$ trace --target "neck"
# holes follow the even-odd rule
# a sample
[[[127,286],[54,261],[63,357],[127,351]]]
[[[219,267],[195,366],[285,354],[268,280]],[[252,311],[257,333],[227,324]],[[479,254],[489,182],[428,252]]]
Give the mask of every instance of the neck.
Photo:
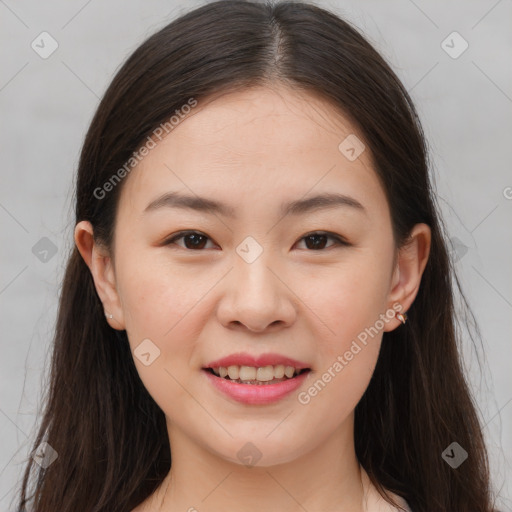
[[[343,510],[347,512],[363,512],[367,482],[362,480],[362,473],[355,454],[353,439],[353,419],[351,416],[331,437],[311,446],[310,450],[285,463],[262,467],[257,465],[250,467],[230,461],[199,446],[184,432],[168,424],[173,467],[152,498],[149,510],[162,512],[189,511],[213,512],[232,509],[234,503],[240,512],[259,512],[263,510],[279,510],[283,512],[297,512],[323,510]]]

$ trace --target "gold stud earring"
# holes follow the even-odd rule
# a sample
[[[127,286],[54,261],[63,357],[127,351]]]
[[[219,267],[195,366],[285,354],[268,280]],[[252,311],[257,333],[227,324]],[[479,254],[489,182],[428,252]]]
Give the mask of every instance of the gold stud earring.
[[[402,324],[405,324],[408,318],[406,313],[397,312],[395,316],[399,319]]]

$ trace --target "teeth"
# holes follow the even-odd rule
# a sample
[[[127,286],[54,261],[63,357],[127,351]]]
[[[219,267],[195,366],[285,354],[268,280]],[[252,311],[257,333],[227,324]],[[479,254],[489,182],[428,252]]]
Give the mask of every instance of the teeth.
[[[255,373],[255,377],[252,377],[259,381],[270,381],[274,379],[274,367],[270,365],[271,366],[259,367]]]
[[[295,370],[294,368],[290,366],[286,366],[284,370],[286,377],[291,378],[293,377]]]
[[[276,366],[268,365],[264,367],[255,367],[231,365],[233,366],[225,367],[212,368],[213,372],[217,375],[223,378],[228,377],[232,380],[238,380],[243,382],[250,381],[268,382],[275,379],[292,378],[301,371],[291,366],[277,365]]]
[[[238,374],[238,378],[241,380],[255,380],[257,371],[256,368],[247,366],[241,366],[239,371]]]
[[[274,367],[274,377],[277,378],[283,378],[285,374],[285,369],[284,365],[278,365]]]
[[[232,380],[235,380],[239,378],[239,367],[237,366],[229,366],[227,369],[229,378]]]

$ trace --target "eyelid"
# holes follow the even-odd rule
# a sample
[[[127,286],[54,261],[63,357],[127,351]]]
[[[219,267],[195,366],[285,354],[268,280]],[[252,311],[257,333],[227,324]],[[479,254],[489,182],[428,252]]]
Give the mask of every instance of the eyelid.
[[[184,230],[175,233],[169,237],[164,240],[161,245],[165,246],[173,244],[175,241],[180,239],[186,236],[191,234],[195,234],[203,236],[214,243],[215,243],[213,239],[208,235],[198,230]],[[193,251],[192,249],[183,248],[186,250]],[[198,250],[194,252],[202,252]]]
[[[301,240],[306,237],[314,235],[324,235],[336,239],[341,243],[345,244],[346,245],[352,245],[346,238],[341,235],[338,234],[333,232],[320,230],[314,230],[310,232],[303,235],[300,239]]]
[[[349,242],[346,238],[341,235],[337,234],[333,232],[321,230],[315,230],[301,236],[298,241],[299,242],[303,241],[306,237],[314,235],[326,236],[326,237],[334,239],[338,243],[328,247],[326,249],[316,250],[310,250],[307,252],[324,252],[328,249],[338,246],[344,246],[348,247],[354,245]]]

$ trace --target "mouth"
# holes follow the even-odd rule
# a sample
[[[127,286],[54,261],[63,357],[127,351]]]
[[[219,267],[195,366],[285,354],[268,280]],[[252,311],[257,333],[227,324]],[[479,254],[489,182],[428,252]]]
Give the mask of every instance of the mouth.
[[[256,356],[248,353],[234,353],[211,362],[201,369],[206,379],[216,390],[231,400],[249,405],[265,405],[277,402],[289,396],[301,387],[306,385],[309,380],[309,375],[313,370],[308,364],[293,358],[277,353],[267,353]]]
[[[278,365],[269,365],[262,367],[240,366],[232,365],[228,367],[219,366],[203,368],[203,370],[220,379],[223,379],[232,383],[256,386],[269,385],[274,385],[283,382],[295,379],[301,375],[310,372],[311,368],[296,368],[292,366]]]
[[[248,405],[267,405],[278,402],[291,394],[305,384],[311,370],[310,368],[298,368],[291,366],[278,365],[274,366],[269,365],[261,367],[239,366],[231,365],[226,367],[216,366],[208,367],[202,369],[207,381],[219,392],[230,399]]]

